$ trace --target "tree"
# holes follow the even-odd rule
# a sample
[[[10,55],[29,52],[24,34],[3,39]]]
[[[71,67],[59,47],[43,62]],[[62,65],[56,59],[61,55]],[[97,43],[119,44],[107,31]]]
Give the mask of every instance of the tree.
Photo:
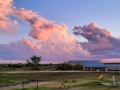
[[[39,57],[38,57],[34,55],[34,56],[30,58],[32,62],[33,65],[38,65],[41,60],[41,56]]]
[[[31,60],[26,60],[26,67],[33,67],[33,66],[32,62],[29,61]]]
[[[41,57],[42,56],[38,57],[34,55],[34,56],[30,58],[31,60],[32,65],[33,63],[33,68],[31,69],[35,70],[39,70],[38,65],[39,67],[39,62],[41,61]]]

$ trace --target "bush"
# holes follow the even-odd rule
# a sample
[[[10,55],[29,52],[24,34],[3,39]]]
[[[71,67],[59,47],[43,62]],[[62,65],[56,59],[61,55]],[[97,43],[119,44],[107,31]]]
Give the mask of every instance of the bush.
[[[12,67],[12,64],[8,64],[8,67]]]
[[[58,64],[56,68],[56,70],[72,70],[73,66],[69,64],[65,63],[61,63],[63,64]]]
[[[83,66],[79,64],[77,64],[74,66],[74,70],[83,70]]]
[[[32,70],[41,70],[37,67],[32,67]]]
[[[8,64],[8,67],[19,68],[23,67],[24,65],[21,63],[17,64]]]
[[[49,65],[52,66],[54,64],[50,63]]]
[[[33,64],[31,62],[27,62],[25,66],[28,67],[33,67]]]

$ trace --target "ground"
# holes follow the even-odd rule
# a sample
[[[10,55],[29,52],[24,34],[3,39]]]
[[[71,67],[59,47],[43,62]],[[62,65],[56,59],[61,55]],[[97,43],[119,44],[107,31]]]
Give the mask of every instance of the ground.
[[[0,73],[0,90],[37,90],[37,89],[34,88],[37,88],[37,82],[39,82],[38,84],[38,90],[116,90],[120,90],[120,73],[118,72],[37,72],[25,73],[21,72],[21,73],[16,72],[18,73],[13,72],[15,73]],[[113,86],[112,80],[112,76],[115,76],[116,80],[116,86]],[[57,84],[63,84],[67,87],[61,89],[57,87]],[[102,75],[105,77],[101,80],[97,78],[101,75]],[[11,85],[16,85],[18,86],[8,87],[4,87],[3,89],[3,86],[9,86]],[[103,83],[107,83],[111,85],[103,85]],[[24,89],[23,88],[23,84],[21,83],[27,83],[25,84],[24,85]],[[31,83],[33,84],[30,84]]]

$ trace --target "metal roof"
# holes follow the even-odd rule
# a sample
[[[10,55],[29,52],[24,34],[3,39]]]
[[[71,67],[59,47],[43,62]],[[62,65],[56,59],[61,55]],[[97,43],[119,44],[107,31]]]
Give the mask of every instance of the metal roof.
[[[105,67],[117,67],[115,68],[120,67],[120,64],[105,64]]]
[[[89,62],[90,63],[95,62],[99,62],[101,60],[71,60],[67,62],[70,63],[84,63]]]
[[[67,62],[72,64],[73,63],[79,63],[83,65],[85,67],[105,67],[105,65],[104,64],[99,61],[101,60],[71,60]]]

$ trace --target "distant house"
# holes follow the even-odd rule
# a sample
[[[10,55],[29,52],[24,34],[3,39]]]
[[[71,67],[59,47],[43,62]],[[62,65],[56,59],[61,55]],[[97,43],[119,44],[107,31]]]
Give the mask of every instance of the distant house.
[[[120,71],[120,61],[119,63],[115,63],[111,62],[113,63],[104,63],[104,64],[108,71]]]
[[[105,71],[105,65],[99,60],[71,60],[67,62],[72,65],[79,64],[83,65],[83,70],[86,71]]]

